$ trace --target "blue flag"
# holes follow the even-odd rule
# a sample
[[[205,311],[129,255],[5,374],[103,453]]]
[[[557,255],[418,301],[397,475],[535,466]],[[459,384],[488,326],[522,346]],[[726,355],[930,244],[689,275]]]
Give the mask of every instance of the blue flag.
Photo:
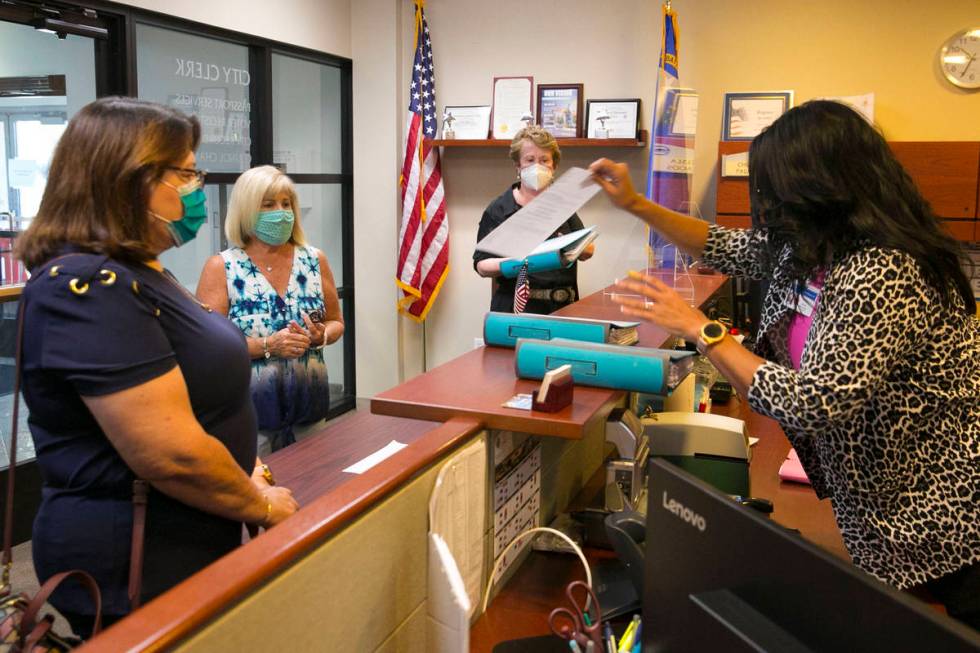
[[[651,144],[648,165],[646,191],[647,198],[670,209],[683,213],[690,213],[689,189],[693,164],[694,128],[685,102],[693,102],[695,116],[697,97],[693,91],[680,88],[678,68],[679,62],[679,44],[676,13],[666,3],[663,7],[663,27],[653,119],[651,130]],[[673,266],[673,248],[663,249],[667,242],[651,230],[648,244],[653,252],[660,251],[666,255],[657,257],[666,266]]]

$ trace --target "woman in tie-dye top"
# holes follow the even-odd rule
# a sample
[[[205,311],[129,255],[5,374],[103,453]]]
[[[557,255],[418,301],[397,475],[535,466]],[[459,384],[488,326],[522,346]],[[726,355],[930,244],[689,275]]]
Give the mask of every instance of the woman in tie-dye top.
[[[261,166],[247,171],[237,181],[232,192],[225,229],[228,240],[234,246],[207,260],[197,289],[198,298],[227,315],[245,335],[252,362],[252,397],[258,419],[260,455],[293,443],[297,437],[319,429],[329,409],[328,377],[321,348],[338,340],[345,328],[331,269],[323,252],[307,244],[299,222],[297,197],[292,180],[273,166]]]

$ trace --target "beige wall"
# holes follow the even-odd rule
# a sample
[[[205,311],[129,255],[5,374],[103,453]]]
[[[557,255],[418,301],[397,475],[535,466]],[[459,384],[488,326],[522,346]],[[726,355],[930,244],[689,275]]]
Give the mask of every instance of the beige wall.
[[[134,6],[245,33],[259,36],[344,57],[351,57],[350,19],[351,8],[358,0],[278,0],[272,3],[249,0],[121,0],[121,4]]]

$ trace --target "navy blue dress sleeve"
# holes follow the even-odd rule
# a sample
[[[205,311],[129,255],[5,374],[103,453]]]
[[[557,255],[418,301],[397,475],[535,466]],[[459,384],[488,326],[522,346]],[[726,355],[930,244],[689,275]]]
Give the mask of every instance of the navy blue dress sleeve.
[[[61,266],[55,277],[47,270],[33,283],[27,296],[27,308],[34,318],[30,323],[44,325],[39,339],[41,356],[35,358],[43,369],[60,374],[81,396],[97,396],[109,394],[142,384],[171,370],[177,364],[173,349],[160,323],[153,297],[125,267],[107,260],[97,261],[98,268],[91,271],[89,256],[80,256],[81,261],[70,261]],[[70,286],[72,279],[78,279],[75,285],[76,293]]]

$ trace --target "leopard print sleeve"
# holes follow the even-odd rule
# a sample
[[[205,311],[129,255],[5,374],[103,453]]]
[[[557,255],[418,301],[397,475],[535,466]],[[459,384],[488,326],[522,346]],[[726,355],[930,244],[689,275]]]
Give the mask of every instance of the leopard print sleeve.
[[[765,232],[752,229],[732,229],[709,224],[709,233],[703,250],[702,261],[711,267],[726,274],[759,280],[771,277],[773,270],[771,265],[767,264],[765,255],[766,237]]]
[[[747,395],[753,409],[779,421],[799,454],[806,469],[811,446],[810,437],[825,437],[831,430],[872,418],[882,381],[898,372],[903,360],[927,334],[931,323],[930,308],[934,302],[916,263],[909,255],[897,251],[872,248],[849,256],[831,270],[824,286],[798,372],[771,362],[763,364],[754,375]],[[812,479],[819,494],[820,472],[814,469],[818,478]]]

